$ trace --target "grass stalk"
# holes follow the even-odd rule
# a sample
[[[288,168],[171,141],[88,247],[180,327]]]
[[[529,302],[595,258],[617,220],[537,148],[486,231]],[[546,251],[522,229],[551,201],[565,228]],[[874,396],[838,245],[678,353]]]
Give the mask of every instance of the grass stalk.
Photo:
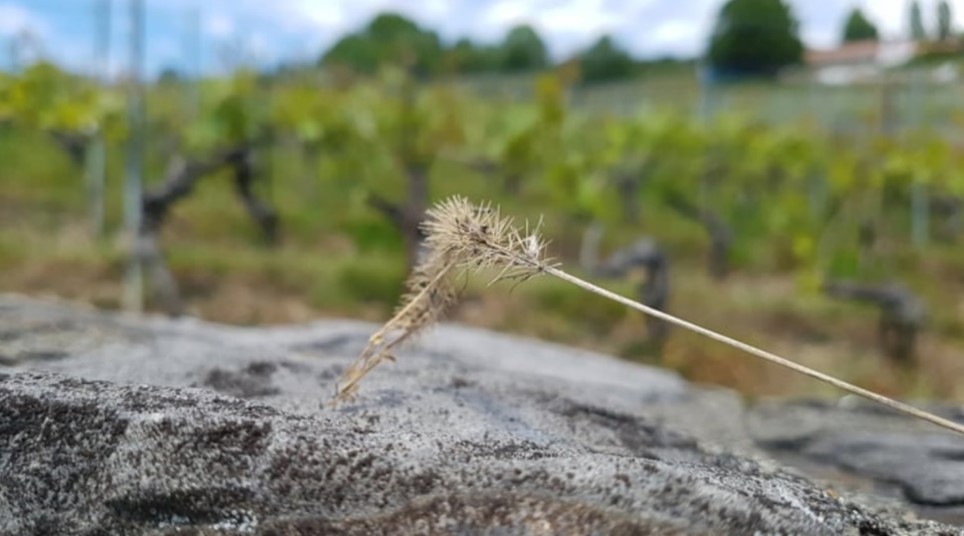
[[[452,282],[455,272],[467,270],[478,271],[494,269],[500,270],[492,283],[504,280],[524,281],[536,275],[549,275],[597,295],[690,331],[875,402],[912,417],[964,435],[964,425],[849,383],[832,376],[625,297],[566,272],[545,256],[546,242],[539,236],[538,227],[530,232],[528,225],[523,229],[516,227],[510,218],[501,217],[498,209],[487,205],[475,206],[462,197],[454,197],[440,203],[430,210],[424,227],[429,254],[414,271],[408,282],[409,291],[399,310],[386,325],[373,335],[365,349],[343,376],[332,404],[349,400],[357,394],[359,381],[381,362],[395,359],[391,352],[420,332],[437,322],[448,307],[456,301],[458,293]]]

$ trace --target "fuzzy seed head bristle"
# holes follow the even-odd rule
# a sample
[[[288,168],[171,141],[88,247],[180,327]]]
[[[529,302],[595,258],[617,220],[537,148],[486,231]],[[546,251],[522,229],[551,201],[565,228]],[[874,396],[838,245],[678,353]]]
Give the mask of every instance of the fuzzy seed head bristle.
[[[492,282],[508,279],[524,280],[540,273],[549,265],[544,256],[546,244],[535,232],[522,232],[515,227],[511,218],[502,217],[498,208],[490,204],[474,205],[462,196],[455,196],[439,203],[428,211],[422,227],[428,252],[419,265],[415,267],[406,283],[406,291],[393,317],[377,332],[373,335],[365,349],[343,375],[334,399],[335,403],[353,398],[357,392],[358,383],[366,374],[383,361],[394,361],[394,350],[414,336],[435,324],[458,299],[459,291],[453,280],[457,272],[467,270],[479,271],[490,269],[500,270]]]

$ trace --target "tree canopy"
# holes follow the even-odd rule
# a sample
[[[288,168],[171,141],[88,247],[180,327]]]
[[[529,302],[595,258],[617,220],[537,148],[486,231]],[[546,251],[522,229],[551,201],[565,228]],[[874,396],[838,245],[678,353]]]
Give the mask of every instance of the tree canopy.
[[[927,33],[923,22],[922,13],[919,1],[915,0],[910,4],[909,22],[910,20],[910,37],[915,40],[920,41],[927,39]]]
[[[326,64],[342,64],[361,72],[369,73],[386,64],[404,64],[424,73],[431,73],[437,71],[441,64],[443,50],[439,37],[434,31],[422,29],[412,21],[399,14],[393,13],[378,14],[363,30],[345,36],[323,55],[322,62]]]
[[[947,0],[940,0],[937,6],[937,36],[939,40],[947,40],[953,38],[953,21],[951,7]]]
[[[383,13],[378,15],[365,27],[340,39],[321,57],[321,63],[327,65],[342,65],[362,73],[371,73],[383,66],[391,64],[400,64],[410,67],[423,74],[435,74],[444,69],[467,73],[490,71],[521,72],[545,68],[550,62],[545,44],[534,28],[527,25],[520,25],[510,29],[502,42],[491,46],[477,45],[467,39],[461,39],[450,47],[443,44],[436,32],[422,28],[413,21],[397,13]]]
[[[859,8],[854,8],[847,18],[843,28],[842,37],[842,42],[851,42],[867,40],[879,40],[879,33],[876,27],[863,13]]]
[[[338,40],[320,59],[320,64],[328,66],[339,65],[361,74],[371,74],[388,65],[403,65],[422,77],[447,73],[518,73],[542,70],[553,65],[545,42],[532,25],[520,24],[508,30],[502,40],[492,43],[477,43],[465,37],[452,43],[444,43],[437,33],[398,13],[386,12],[377,15],[366,25]],[[783,66],[799,62],[802,55],[802,46],[797,35],[797,24],[784,0],[729,0],[721,11],[709,53],[716,67],[748,74],[771,74]],[[616,80],[646,72],[648,68],[677,64],[675,60],[637,61],[623,48],[612,35],[603,35],[571,59],[571,64],[579,66],[583,81],[589,83]]]
[[[469,73],[490,72],[499,70],[500,56],[499,47],[477,45],[468,39],[464,38],[457,41],[448,52],[447,57],[451,70],[462,73]]]
[[[716,71],[739,75],[772,75],[784,67],[798,63],[802,60],[803,46],[798,34],[798,25],[788,4],[781,0],[728,0],[720,10],[709,45],[708,56],[709,63]]]
[[[550,65],[546,47],[538,33],[530,25],[520,25],[511,29],[507,34],[501,49],[501,67],[503,71],[510,72],[530,71],[540,69]]]
[[[630,76],[635,68],[635,62],[628,54],[620,48],[609,35],[604,35],[580,55],[580,66],[583,80],[587,82],[594,82],[614,80]]]

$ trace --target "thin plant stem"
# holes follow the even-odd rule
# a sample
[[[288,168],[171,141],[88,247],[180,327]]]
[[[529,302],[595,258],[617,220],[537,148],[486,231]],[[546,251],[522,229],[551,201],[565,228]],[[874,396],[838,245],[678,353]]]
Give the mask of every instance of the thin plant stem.
[[[784,358],[772,353],[645,305],[598,286],[552,266],[547,266],[542,269],[547,274],[575,285],[583,289],[673,324],[779,365],[824,382],[841,389],[876,402],[900,412],[964,435],[964,425],[939,416],[857,386]]]
[[[761,349],[632,300],[565,272],[544,257],[546,242],[539,237],[538,230],[531,232],[527,224],[523,231],[489,205],[474,205],[464,198],[457,196],[440,203],[429,211],[423,228],[430,253],[409,278],[407,302],[389,322],[376,333],[351,367],[344,373],[334,402],[352,398],[357,390],[358,382],[381,362],[394,359],[391,351],[435,323],[458,296],[449,279],[456,268],[479,271],[490,268],[500,270],[492,283],[502,280],[514,280],[521,282],[540,274],[552,276],[595,294],[763,359],[873,401],[897,411],[964,435],[964,425],[859,387]],[[384,340],[386,333],[401,329],[401,335],[389,341]]]

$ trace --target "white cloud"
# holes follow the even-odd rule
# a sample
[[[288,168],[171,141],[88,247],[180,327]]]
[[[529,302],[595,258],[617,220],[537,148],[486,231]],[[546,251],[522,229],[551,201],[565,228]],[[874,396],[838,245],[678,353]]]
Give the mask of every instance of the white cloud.
[[[250,36],[247,42],[249,50],[248,52],[252,55],[256,62],[264,61],[277,52],[271,41],[261,34],[255,34]]]
[[[575,0],[564,4],[560,3],[553,7],[533,14],[532,19],[536,28],[548,36],[559,35],[579,36],[582,40],[588,42],[605,33],[610,33],[625,23],[625,15],[618,12],[605,9],[601,0]]]
[[[26,31],[39,37],[46,37],[50,32],[49,26],[41,17],[17,4],[6,2],[0,3],[0,36],[9,37],[16,36]]]
[[[703,36],[703,28],[698,25],[681,21],[670,21],[655,28],[651,35],[649,44],[657,48],[668,50],[678,50],[686,54],[698,53]]]
[[[10,48],[10,58],[12,65],[28,63],[47,57],[50,51],[51,31],[50,27],[43,18],[17,4],[3,1],[0,5],[0,36],[6,46],[16,43],[15,47]]]
[[[644,9],[637,11],[633,17],[628,17],[617,35],[626,37],[629,51],[642,57],[649,57],[670,55],[675,56],[695,56],[701,54],[705,48],[706,40],[720,7],[718,0],[678,0],[673,2],[662,1],[652,2]]]
[[[532,14],[529,6],[522,2],[511,0],[497,0],[486,10],[481,22],[482,24],[503,27],[510,27],[528,20]]]
[[[878,28],[882,36],[893,38],[906,36],[909,25],[908,19],[909,3],[896,1],[884,2],[877,0],[862,0],[861,9]],[[929,2],[924,1],[921,6],[926,18],[931,11],[936,8],[936,2],[932,10]]]
[[[347,9],[333,8],[331,4],[326,4],[311,0],[293,0],[282,5],[279,10],[277,18],[294,27],[310,24],[319,28],[329,29],[337,28],[346,30],[349,23]]]
[[[225,39],[232,36],[235,32],[235,26],[233,20],[222,12],[217,12],[206,17],[204,23],[204,32],[216,39]]]

